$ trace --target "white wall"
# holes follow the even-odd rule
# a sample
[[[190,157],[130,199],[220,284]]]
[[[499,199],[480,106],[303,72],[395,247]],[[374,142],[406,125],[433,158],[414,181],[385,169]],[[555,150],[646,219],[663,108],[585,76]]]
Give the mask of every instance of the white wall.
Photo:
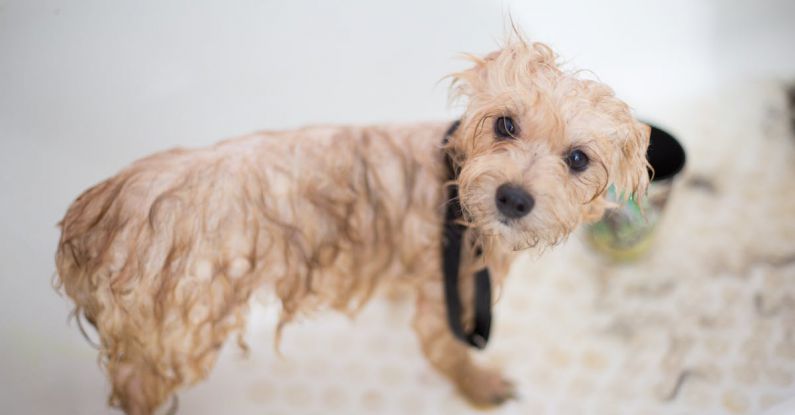
[[[76,194],[138,157],[167,147],[204,145],[226,137],[259,129],[287,128],[307,123],[404,121],[452,118],[458,111],[446,107],[446,83],[437,83],[444,75],[465,65],[454,59],[457,52],[483,53],[493,49],[505,31],[508,12],[533,39],[549,43],[575,66],[591,69],[645,116],[663,121],[681,100],[696,97],[743,79],[793,76],[794,72],[795,2],[789,1],[519,1],[506,3],[479,1],[254,1],[182,2],[174,0],[123,2],[100,1],[0,0],[0,242],[0,404],[27,413],[32,408],[74,410],[73,391],[79,384],[103,382],[85,360],[68,358],[86,347],[74,328],[66,326],[67,303],[49,288],[58,233],[55,225]]]

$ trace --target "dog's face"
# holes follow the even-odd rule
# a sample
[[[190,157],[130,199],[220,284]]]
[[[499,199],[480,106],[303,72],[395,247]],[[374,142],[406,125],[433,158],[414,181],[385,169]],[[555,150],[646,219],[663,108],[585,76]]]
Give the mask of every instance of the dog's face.
[[[580,223],[600,218],[607,204],[604,197],[608,187],[614,184],[618,193],[627,197],[644,194],[648,181],[646,154],[650,129],[634,119],[627,105],[616,98],[610,88],[595,81],[582,79],[557,67],[554,53],[545,45],[517,42],[482,59],[476,57],[474,68],[453,75],[455,95],[466,99],[467,108],[460,125],[448,144],[461,168],[458,181],[461,205],[466,215],[484,236],[497,237],[514,250],[539,245],[552,245],[562,240]]]

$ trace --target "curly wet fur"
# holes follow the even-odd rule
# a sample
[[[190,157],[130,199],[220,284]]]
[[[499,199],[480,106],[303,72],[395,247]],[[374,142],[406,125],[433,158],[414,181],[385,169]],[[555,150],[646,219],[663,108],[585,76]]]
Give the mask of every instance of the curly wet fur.
[[[518,39],[485,58],[474,58],[474,68],[454,75],[454,93],[468,101],[461,125],[444,149],[440,142],[449,123],[359,127],[332,126],[253,134],[202,149],[166,151],[138,161],[115,176],[87,190],[67,209],[56,259],[60,284],[76,305],[76,312],[95,325],[101,337],[100,356],[113,386],[110,403],[134,414],[151,413],[180,387],[198,382],[208,375],[227,336],[244,328],[248,303],[254,290],[271,289],[282,302],[280,328],[296,316],[329,307],[354,314],[381,284],[406,283],[418,293],[415,325],[423,350],[433,365],[452,380],[474,404],[489,405],[510,397],[510,386],[497,372],[476,366],[466,347],[453,339],[446,325],[441,286],[441,235],[446,180],[442,151],[449,151],[462,169],[458,182],[462,205],[485,255],[477,258],[467,248],[462,273],[488,264],[497,285],[507,273],[514,250],[537,244],[555,244],[581,222],[598,218],[606,206],[602,196],[610,183],[627,193],[642,193],[647,183],[645,160],[648,132],[607,87],[558,68],[550,48]],[[537,206],[529,216],[509,225],[501,223],[494,204],[494,189],[505,181],[520,184],[534,194]],[[576,144],[595,162],[588,171],[573,176],[562,160],[562,153]],[[508,141],[495,140],[491,124],[497,116],[512,115],[519,125],[516,139]],[[467,279],[462,277],[462,296],[471,296]]]

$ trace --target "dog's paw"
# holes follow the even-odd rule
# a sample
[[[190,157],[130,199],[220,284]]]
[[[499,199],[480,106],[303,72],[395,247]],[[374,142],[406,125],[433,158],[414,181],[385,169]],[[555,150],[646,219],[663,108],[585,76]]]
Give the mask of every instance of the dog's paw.
[[[503,376],[499,371],[488,369],[480,369],[475,371],[471,371],[457,381],[458,387],[462,394],[474,405],[478,407],[491,407],[500,405],[509,400],[518,398],[514,384]]]

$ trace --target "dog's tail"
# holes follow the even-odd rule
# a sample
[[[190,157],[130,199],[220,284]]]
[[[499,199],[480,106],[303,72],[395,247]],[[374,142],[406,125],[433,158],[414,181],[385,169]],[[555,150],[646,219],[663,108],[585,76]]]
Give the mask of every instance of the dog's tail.
[[[55,260],[57,272],[54,283],[56,289],[67,294],[75,303],[74,315],[79,319],[81,315],[93,325],[100,306],[93,294],[97,287],[97,280],[106,261],[104,257],[114,236],[112,230],[118,228],[107,222],[113,220],[111,211],[114,202],[124,188],[124,180],[118,176],[100,183],[81,194],[72,204],[58,226],[62,229]]]

